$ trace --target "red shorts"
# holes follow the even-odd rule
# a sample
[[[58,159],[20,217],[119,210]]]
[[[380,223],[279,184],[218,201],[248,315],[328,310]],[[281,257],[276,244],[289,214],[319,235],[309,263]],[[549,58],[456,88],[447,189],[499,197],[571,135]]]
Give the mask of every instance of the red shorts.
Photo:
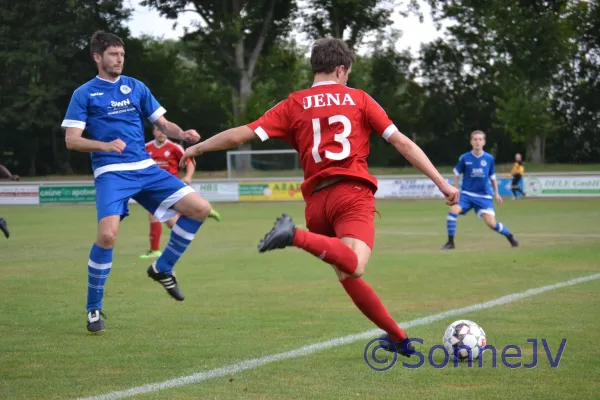
[[[311,195],[306,203],[305,215],[308,231],[331,237],[349,237],[358,239],[364,242],[373,250],[375,231],[374,227],[375,199],[372,189],[368,184],[353,180],[342,180],[324,188]]]

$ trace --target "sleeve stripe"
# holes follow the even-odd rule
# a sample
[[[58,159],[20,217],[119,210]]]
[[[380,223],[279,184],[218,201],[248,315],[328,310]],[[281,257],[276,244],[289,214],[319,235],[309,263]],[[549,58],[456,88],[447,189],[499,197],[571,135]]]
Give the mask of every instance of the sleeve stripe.
[[[253,131],[256,133],[256,134],[263,142],[269,139],[269,137],[266,131],[260,126]]]
[[[385,141],[389,140],[389,138],[394,132],[398,131],[397,127],[393,124],[391,124],[385,129],[382,135],[383,139],[387,140]]]
[[[458,169],[454,168],[453,171],[455,175],[456,176],[460,176],[460,173],[456,170]]]
[[[83,121],[80,121],[76,120],[64,119],[61,126],[65,128],[72,127],[82,129],[82,130],[85,129],[86,125],[87,124]]]
[[[148,118],[148,120],[152,123],[153,123],[159,118],[166,113],[166,110],[161,106],[151,115]]]

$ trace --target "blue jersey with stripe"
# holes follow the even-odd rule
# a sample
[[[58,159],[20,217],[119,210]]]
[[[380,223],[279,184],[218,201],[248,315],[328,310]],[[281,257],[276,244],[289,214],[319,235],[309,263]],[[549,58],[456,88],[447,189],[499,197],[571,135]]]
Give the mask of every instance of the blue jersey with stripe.
[[[462,193],[476,197],[491,198],[494,193],[490,183],[490,179],[496,179],[495,172],[495,164],[494,157],[490,154],[484,151],[480,156],[476,156],[471,152],[467,152],[460,156],[459,160],[454,170],[455,175],[463,174],[462,189]]]
[[[151,159],[145,148],[144,131],[144,119],[147,118],[152,124],[167,111],[159,104],[145,84],[138,80],[122,75],[114,82],[96,77],[82,85],[74,91],[63,122],[62,127],[74,127],[86,130],[92,139],[104,142],[110,142],[116,139],[121,139],[127,146],[121,154],[116,153],[96,152],[91,152],[92,166],[96,176],[97,170],[134,170],[147,167]]]

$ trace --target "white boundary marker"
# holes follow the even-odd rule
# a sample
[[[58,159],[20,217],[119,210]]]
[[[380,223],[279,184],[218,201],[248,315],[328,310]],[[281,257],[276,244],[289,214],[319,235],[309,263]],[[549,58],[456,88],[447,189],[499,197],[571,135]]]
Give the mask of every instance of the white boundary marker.
[[[80,399],[81,400],[107,400],[120,399],[146,393],[152,393],[171,388],[183,386],[233,374],[283,360],[298,358],[357,341],[370,339],[383,332],[378,329],[334,339],[329,341],[317,343],[286,352],[270,355],[264,357],[247,360],[239,363],[201,372],[191,375],[155,383],[135,387],[128,389]],[[595,274],[532,289],[523,292],[510,294],[487,302],[451,310],[401,323],[400,326],[405,329],[429,324],[446,318],[510,303],[522,299],[549,291],[590,281],[600,279],[600,273]]]

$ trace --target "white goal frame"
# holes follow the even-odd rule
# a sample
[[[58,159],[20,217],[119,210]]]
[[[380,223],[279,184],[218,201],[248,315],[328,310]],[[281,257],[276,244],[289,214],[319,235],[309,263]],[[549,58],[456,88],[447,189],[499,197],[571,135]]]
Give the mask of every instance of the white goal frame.
[[[282,150],[243,150],[227,151],[226,155],[227,159],[227,172],[228,180],[232,180],[234,179],[238,180],[249,179],[254,179],[252,178],[235,178],[232,176],[233,170],[232,160],[232,156],[237,155],[249,155],[251,156],[255,154],[295,154],[295,163],[300,166],[299,159],[299,155],[297,151],[292,149],[284,149]]]

